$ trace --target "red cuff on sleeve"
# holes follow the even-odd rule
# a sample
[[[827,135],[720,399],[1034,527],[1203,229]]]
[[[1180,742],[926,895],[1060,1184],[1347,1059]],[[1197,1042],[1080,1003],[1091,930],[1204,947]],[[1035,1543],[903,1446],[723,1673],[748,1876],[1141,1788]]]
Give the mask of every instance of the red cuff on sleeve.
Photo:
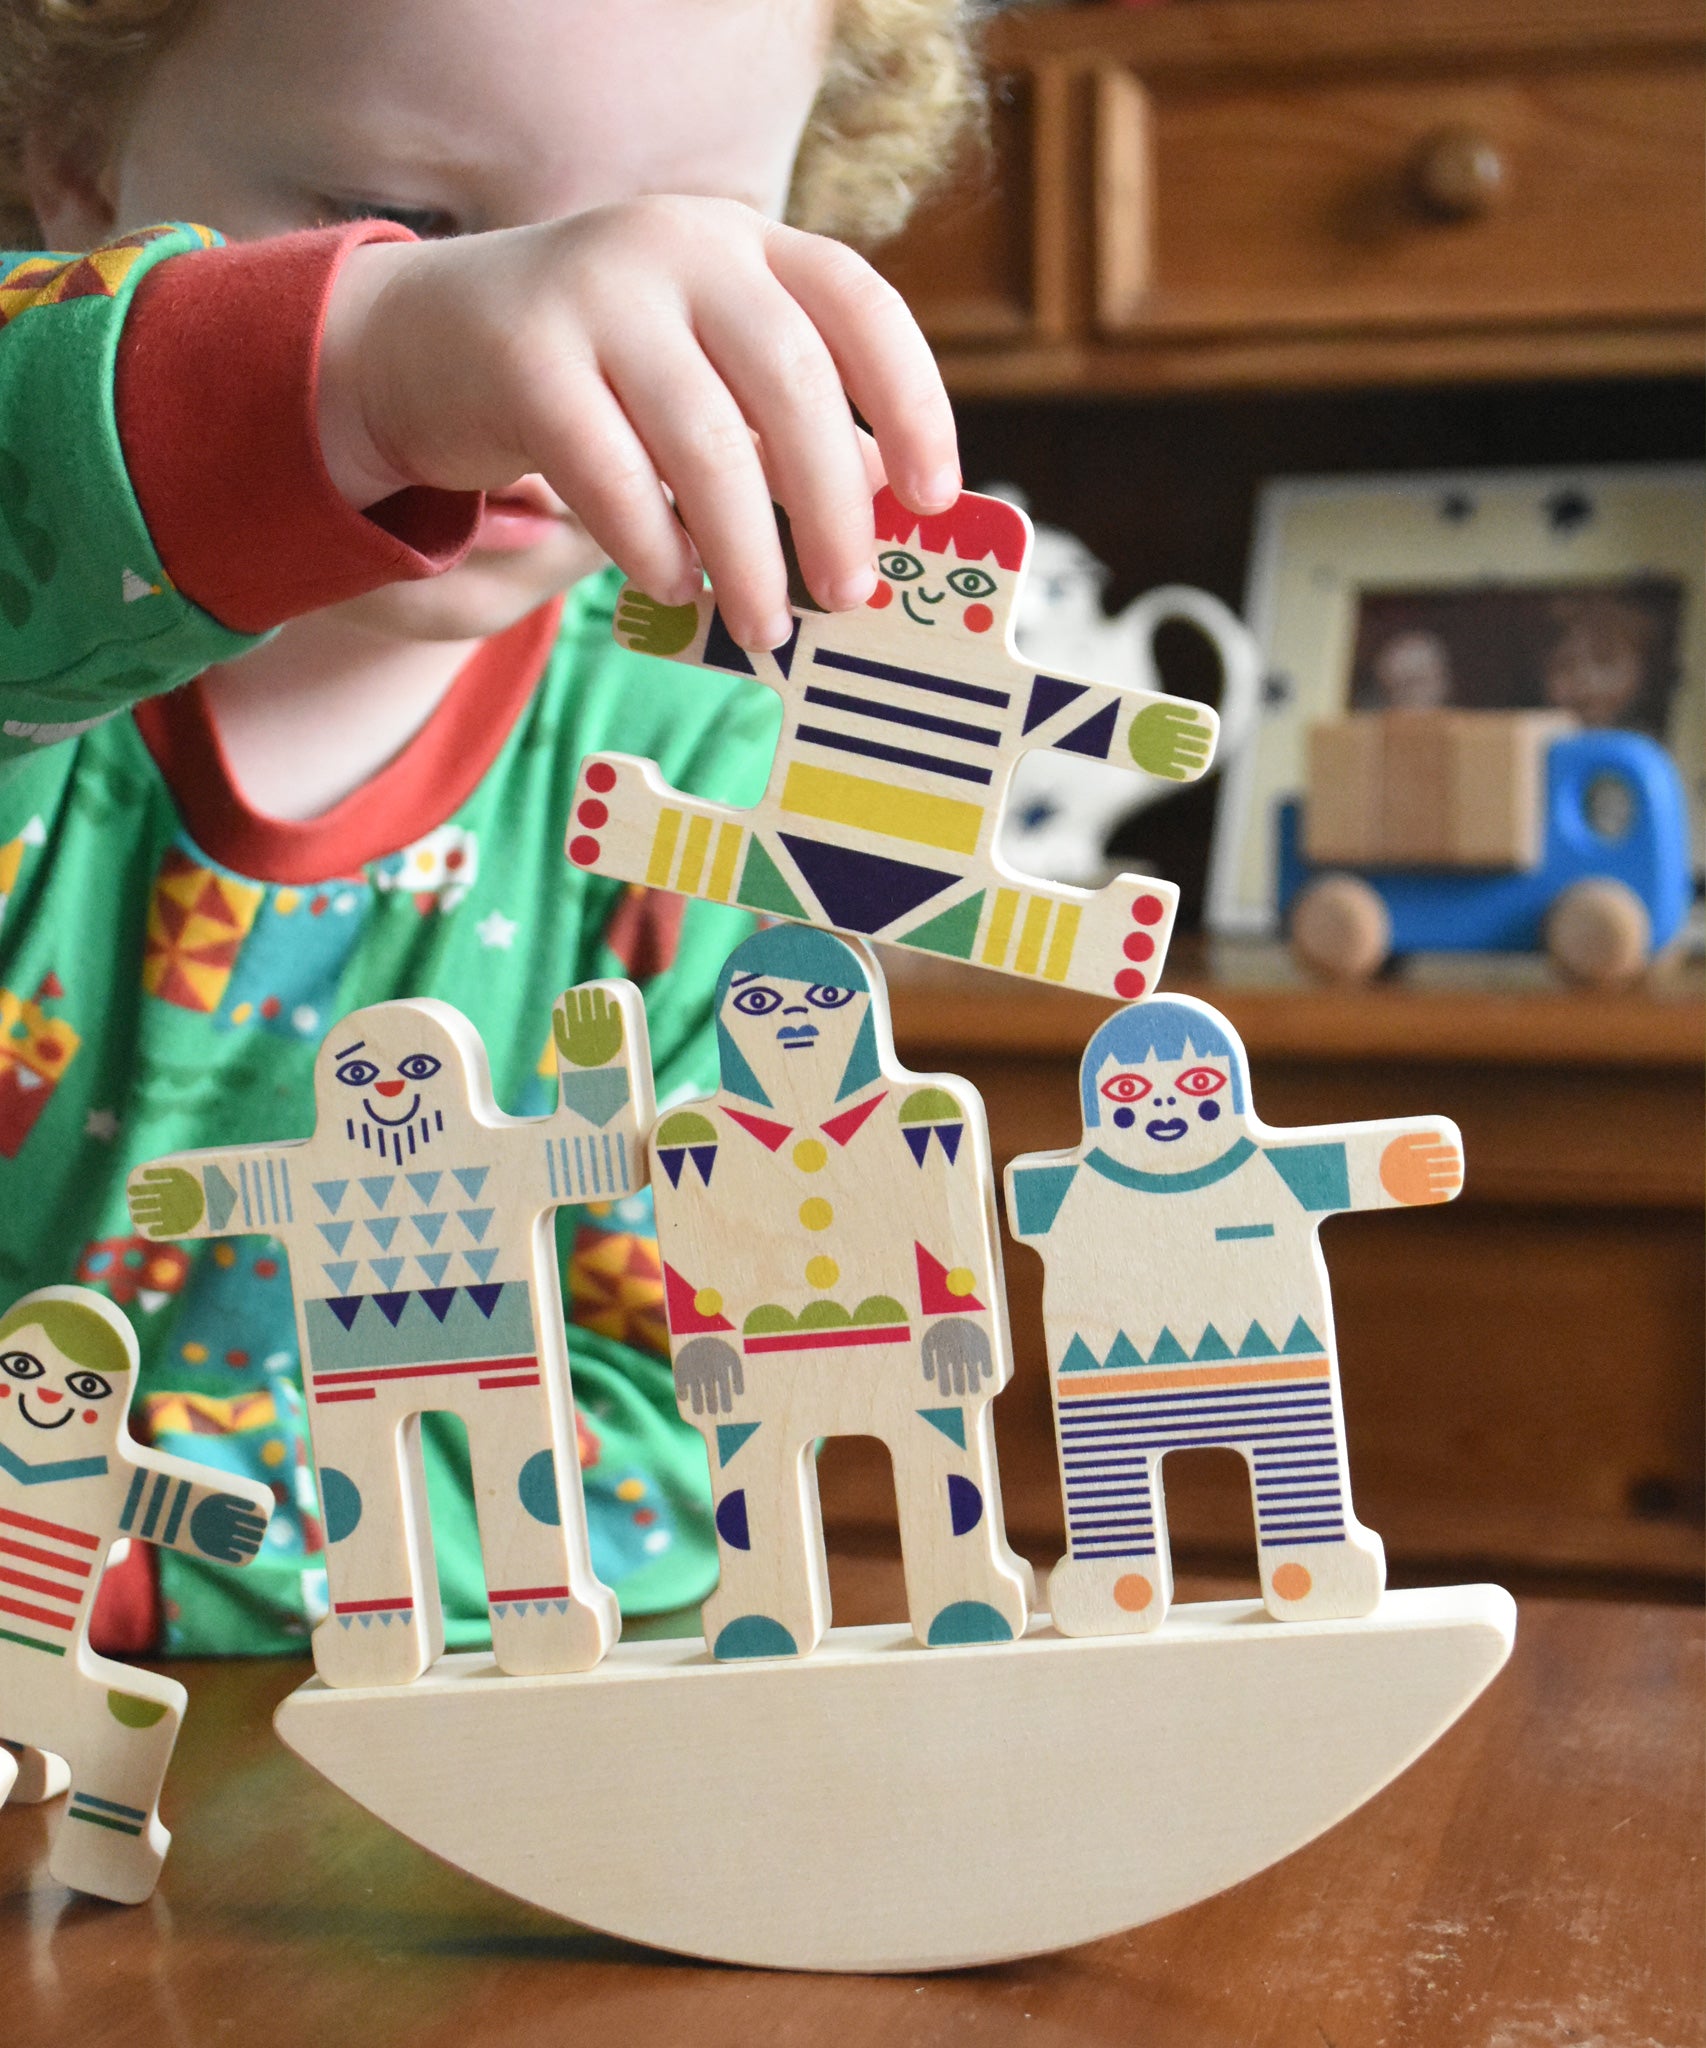
[[[316,414],[318,356],[325,306],[346,253],[365,242],[413,239],[400,227],[369,221],[181,255],[158,265],[140,284],[120,341],[115,396],[118,428],[133,488],[165,569],[178,590],[230,629],[251,634],[393,582],[430,578],[458,561],[472,540],[480,514],[480,496],[415,487],[358,513],[339,493],[321,459]]]

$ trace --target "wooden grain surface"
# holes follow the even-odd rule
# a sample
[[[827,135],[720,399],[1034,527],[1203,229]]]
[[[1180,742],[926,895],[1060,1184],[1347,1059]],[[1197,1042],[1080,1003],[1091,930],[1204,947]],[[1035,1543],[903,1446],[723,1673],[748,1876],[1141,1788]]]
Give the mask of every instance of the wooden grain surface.
[[[1322,1840],[1234,1891],[1146,1929],[1027,1964],[933,1977],[873,1979],[767,1974],[694,1965],[577,1931],[487,1890],[388,1832],[283,1751],[267,1725],[272,1705],[308,1671],[305,1663],[179,1665],[191,1704],[165,1810],[179,1833],[156,1899],[134,1910],[73,1901],[46,1880],[42,1813],[0,1814],[0,2036],[13,2048],[111,2048],[138,2043],[460,2048],[578,2043],[631,2047],[938,2048],[938,2044],[1192,2048],[1695,2048],[1701,2042],[1702,1617],[1680,1608],[1525,1602],[1512,1664],[1460,1725],[1396,1784]],[[843,1621],[879,1620],[900,1613],[898,1572],[836,1561]],[[667,1856],[667,1817],[646,1850]]]

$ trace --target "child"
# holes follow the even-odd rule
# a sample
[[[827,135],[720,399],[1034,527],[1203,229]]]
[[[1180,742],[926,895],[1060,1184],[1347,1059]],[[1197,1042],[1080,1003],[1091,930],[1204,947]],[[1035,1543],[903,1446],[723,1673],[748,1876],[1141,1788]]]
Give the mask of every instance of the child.
[[[716,1085],[711,989],[745,918],[588,878],[562,859],[565,813],[582,753],[609,746],[657,758],[672,786],[742,802],[760,791],[776,727],[776,701],[751,683],[686,673],[613,644],[614,562],[666,601],[686,601],[708,571],[730,632],[754,648],[785,637],[787,579],[770,499],[788,509],[800,572],[818,604],[847,609],[874,590],[871,487],[884,473],[907,505],[940,511],[959,490],[951,416],[926,348],[897,296],[845,247],[775,223],[886,230],[953,138],[971,91],[951,0],[645,0],[613,9],[585,0],[291,0],[0,0],[0,153],[32,215],[10,244],[92,255],[0,258],[0,1297],[76,1278],[125,1308],[141,1343],[137,1433],[268,1478],[281,1505],[265,1555],[241,1576],[174,1556],[105,1605],[105,1643],[182,1654],[300,1648],[322,1597],[290,1295],[276,1245],[251,1236],[180,1249],[136,1237],[122,1200],[129,1167],[176,1148],[306,1135],[315,1047],[336,1016],[377,999],[437,994],[467,1012],[484,1038],[505,1109],[546,1110],[551,997],[578,979],[626,972],[644,985],[662,1099]],[[595,1563],[634,1614],[697,1602],[716,1576],[703,1451],[675,1413],[648,1201],[560,1219]],[[428,1422],[434,1528],[452,1648],[486,1640],[465,1448]]]

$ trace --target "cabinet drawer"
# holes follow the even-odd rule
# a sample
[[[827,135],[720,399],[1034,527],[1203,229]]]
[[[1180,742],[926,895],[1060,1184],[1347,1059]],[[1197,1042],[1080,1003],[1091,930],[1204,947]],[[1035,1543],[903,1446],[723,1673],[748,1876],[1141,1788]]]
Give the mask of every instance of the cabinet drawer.
[[[1096,80],[1097,231],[1095,297],[1100,330],[1117,337],[1590,324],[1674,319],[1697,314],[1706,286],[1706,216],[1699,172],[1706,139],[1702,67],[1670,50],[1477,65],[1473,77],[1450,70],[1337,70],[1325,76],[1162,73],[1147,79],[1127,64],[1104,64]]]

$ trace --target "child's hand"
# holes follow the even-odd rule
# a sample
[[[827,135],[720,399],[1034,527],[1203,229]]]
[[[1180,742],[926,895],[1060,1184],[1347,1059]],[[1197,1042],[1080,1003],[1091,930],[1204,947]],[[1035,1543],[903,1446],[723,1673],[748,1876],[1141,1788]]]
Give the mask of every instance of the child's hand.
[[[960,489],[952,413],[929,350],[899,295],[847,247],[778,225],[735,201],[657,196],[595,209],[566,220],[435,243],[366,245],[349,255],[331,297],[321,358],[320,426],[327,467],[350,502],[363,507],[409,484],[499,491],[529,472],[541,473],[599,544],[637,583],[665,604],[689,601],[707,570],[729,631],[749,647],[780,645],[792,628],[772,497],[788,510],[800,568],[816,599],[833,610],[857,606],[874,588],[871,453],[851,418],[850,399],[870,423],[888,482],[913,510],[945,510]]]

